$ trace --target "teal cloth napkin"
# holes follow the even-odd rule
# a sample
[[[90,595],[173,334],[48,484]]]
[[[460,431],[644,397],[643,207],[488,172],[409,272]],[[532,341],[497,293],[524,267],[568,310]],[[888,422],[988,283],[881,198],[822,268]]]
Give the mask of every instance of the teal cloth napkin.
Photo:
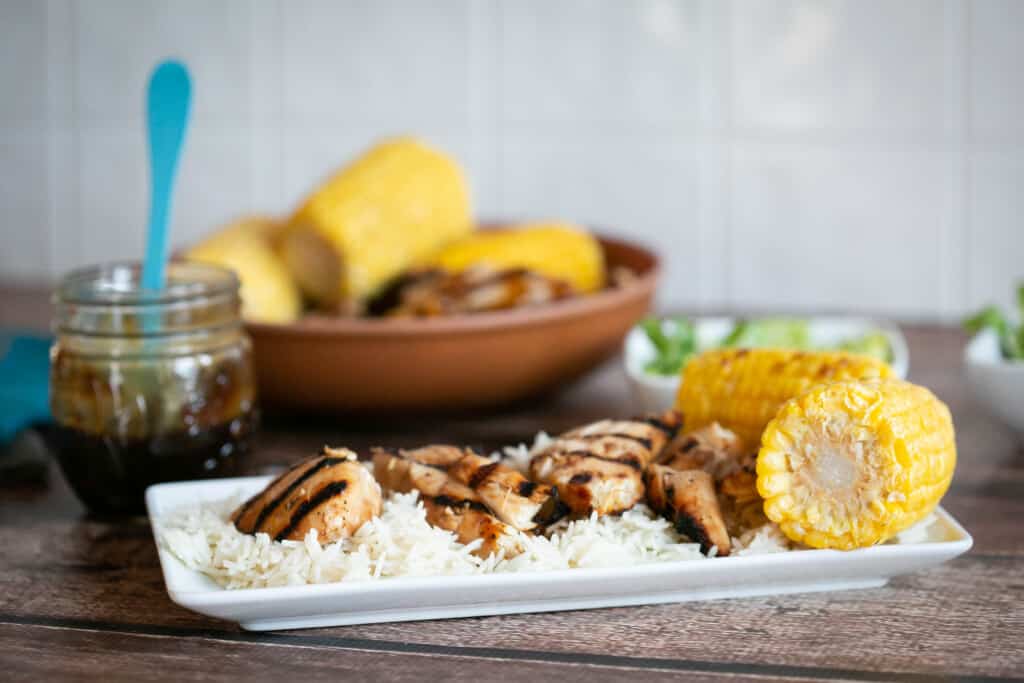
[[[36,424],[49,421],[51,416],[49,406],[49,351],[51,339],[43,336],[0,330],[0,445],[7,443],[22,430]]]

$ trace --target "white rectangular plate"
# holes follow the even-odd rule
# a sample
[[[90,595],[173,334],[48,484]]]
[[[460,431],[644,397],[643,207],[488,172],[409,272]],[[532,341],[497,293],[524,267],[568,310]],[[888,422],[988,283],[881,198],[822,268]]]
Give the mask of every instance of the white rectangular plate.
[[[924,542],[883,545],[851,551],[813,550],[610,568],[576,569],[541,572],[384,579],[370,581],[234,590],[221,589],[209,578],[182,565],[174,556],[160,547],[159,556],[169,597],[177,604],[201,614],[238,622],[247,630],[268,630],[581,609],[884,586],[890,577],[934,566],[968,551],[973,538],[947,513],[940,508]],[[155,519],[183,505],[222,500],[237,493],[254,494],[266,485],[271,477],[250,477],[153,485],[146,492],[146,503],[156,536]]]

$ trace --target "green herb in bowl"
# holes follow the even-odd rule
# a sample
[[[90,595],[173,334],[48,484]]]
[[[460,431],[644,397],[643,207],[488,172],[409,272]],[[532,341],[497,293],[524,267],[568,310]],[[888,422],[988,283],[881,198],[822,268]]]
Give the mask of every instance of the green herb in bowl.
[[[989,306],[964,321],[964,326],[969,332],[976,333],[986,329],[992,329],[998,337],[1001,351],[1004,358],[1013,361],[1024,360],[1024,284],[1019,284],[1017,291],[1018,316],[1021,321],[1020,325],[1014,326],[1002,312],[995,306]]]
[[[643,320],[640,324],[656,351],[655,357],[645,365],[645,371],[652,374],[665,375],[674,375],[678,373],[689,358],[698,352],[696,330],[692,322],[683,318],[670,319],[665,327],[660,319],[652,317]]]
[[[765,347],[805,349],[812,348],[808,322],[804,320],[784,318],[765,318],[767,319],[740,320],[721,343],[722,347],[743,347],[752,348]]]
[[[644,366],[646,373],[667,376],[677,375],[691,357],[710,348],[725,347],[743,347],[747,348],[768,347],[804,350],[843,350],[872,356],[891,364],[893,355],[888,337],[882,331],[872,331],[859,336],[847,338],[826,346],[817,345],[812,341],[809,321],[804,319],[782,318],[764,318],[738,321],[729,333],[717,342],[700,344],[696,327],[692,321],[684,318],[668,319],[664,324],[656,318],[647,318],[640,324],[655,350],[655,357]]]

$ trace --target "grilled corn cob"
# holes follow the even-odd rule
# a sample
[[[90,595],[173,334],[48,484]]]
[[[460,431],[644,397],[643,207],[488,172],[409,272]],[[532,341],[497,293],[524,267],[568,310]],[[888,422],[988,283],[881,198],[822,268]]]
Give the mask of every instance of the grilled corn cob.
[[[294,321],[301,314],[301,297],[297,286],[275,250],[273,243],[281,224],[270,217],[252,216],[235,221],[201,242],[186,252],[186,260],[215,264],[233,270],[239,278],[243,318],[256,321],[282,323]]]
[[[365,301],[391,279],[448,242],[469,234],[471,227],[468,188],[460,167],[447,156],[410,137],[381,142],[328,180],[309,197],[291,219],[282,245],[284,258],[304,292],[323,306],[360,311]]]
[[[883,542],[929,514],[950,485],[956,461],[953,423],[948,408],[925,388],[892,378],[823,384],[786,403],[765,430],[757,464],[757,482],[766,513],[790,539],[817,548],[851,549]]]
[[[579,227],[561,223],[533,223],[471,235],[442,249],[427,261],[427,265],[437,266],[453,272],[460,272],[473,266],[485,265],[500,269],[509,268],[523,268],[566,282],[579,292],[586,293],[601,289],[605,283],[605,268],[603,250],[595,238]]]
[[[705,352],[691,360],[685,367],[675,407],[685,415],[686,430],[692,430],[716,421],[734,432],[747,444],[758,444],[764,428],[784,402],[821,382],[877,377],[889,377],[892,371],[884,362],[867,356],[841,352],[809,352],[773,349],[719,349]]]

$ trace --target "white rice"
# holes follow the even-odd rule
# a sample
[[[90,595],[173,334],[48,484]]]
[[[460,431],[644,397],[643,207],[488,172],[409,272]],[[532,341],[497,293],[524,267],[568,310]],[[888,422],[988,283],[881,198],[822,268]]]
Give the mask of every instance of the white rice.
[[[541,571],[587,567],[629,566],[657,562],[709,559],[700,553],[698,545],[677,534],[670,523],[640,504],[619,516],[592,516],[586,519],[561,522],[548,529],[545,536],[519,534],[525,552],[510,559],[497,554],[484,559],[471,554],[480,542],[463,545],[452,533],[427,524],[423,507],[416,493],[386,495],[381,515],[363,525],[353,537],[321,547],[313,530],[301,541],[273,541],[267,534],[241,534],[228,519],[231,512],[242,499],[241,494],[220,502],[186,506],[157,520],[157,542],[189,568],[200,572],[225,588],[232,589],[367,580],[403,576],[463,575],[517,571]],[[735,555],[789,551],[790,546],[775,524],[748,531],[733,540]],[[504,449],[505,462],[524,470],[531,452],[550,442],[550,436],[540,433],[532,448],[524,445]]]

